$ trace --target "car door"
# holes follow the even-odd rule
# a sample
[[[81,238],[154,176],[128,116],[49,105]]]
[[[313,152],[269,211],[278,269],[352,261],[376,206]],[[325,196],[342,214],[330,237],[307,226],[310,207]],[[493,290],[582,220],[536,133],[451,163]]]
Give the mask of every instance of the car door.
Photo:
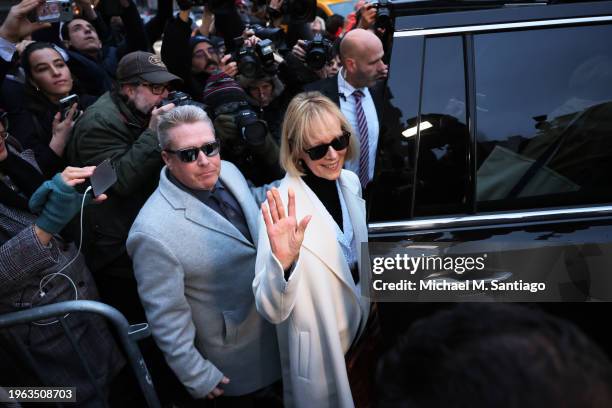
[[[598,302],[612,300],[612,276],[608,271],[612,261],[612,27],[610,16],[560,18],[394,32],[388,83],[390,104],[382,119],[389,125],[378,152],[376,174],[368,204],[370,243],[385,244],[387,253],[399,252],[415,243],[447,246],[467,243],[489,255],[491,273],[501,274],[510,281],[546,282],[546,294],[539,297],[512,297],[508,300],[551,302],[542,306],[583,326],[601,345],[610,342],[595,318],[607,316],[608,306]],[[389,341],[416,319],[445,305],[413,302],[381,304],[381,321]]]

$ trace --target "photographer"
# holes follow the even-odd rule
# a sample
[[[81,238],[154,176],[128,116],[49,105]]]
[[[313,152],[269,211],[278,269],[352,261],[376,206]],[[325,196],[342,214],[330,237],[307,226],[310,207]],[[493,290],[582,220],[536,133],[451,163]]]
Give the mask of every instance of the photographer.
[[[238,77],[238,81],[248,94],[247,98],[250,104],[259,109],[259,117],[263,119],[267,124],[270,133],[277,145],[280,145],[280,137],[282,122],[286,108],[294,95],[290,94],[276,74],[269,74],[263,73],[254,78],[250,78],[240,75]]]
[[[211,74],[219,69],[232,77],[237,74],[236,63],[230,61],[230,55],[221,57],[218,53],[216,47],[208,36],[201,34],[191,37],[192,20],[189,15],[192,4],[191,0],[179,1],[180,13],[169,21],[164,32],[164,39],[162,43],[161,56],[169,71],[184,80],[184,84],[181,89],[194,99],[200,101],[202,100],[202,93],[207,80]]]
[[[114,43],[110,32],[100,16],[92,9],[90,0],[79,0],[77,3],[82,11],[82,15],[64,24],[61,29],[61,37],[69,55],[68,64],[71,70],[83,85],[84,91],[91,95],[98,96],[111,89],[118,63],[123,56],[132,51],[149,49],[148,41],[140,15],[137,8],[131,0],[119,0],[121,6],[118,11],[126,31],[124,40],[119,44]]]
[[[232,162],[240,169],[246,179],[259,186],[281,178],[283,173],[279,165],[279,149],[268,130],[265,122],[257,118],[257,114],[252,110],[247,100],[247,95],[238,83],[224,73],[219,73],[211,76],[207,84],[204,94],[204,101],[215,119],[214,126],[217,136],[221,142],[221,153],[225,160]]]
[[[332,43],[321,35],[317,35],[313,40],[299,40],[293,47],[290,53],[286,54],[285,61],[287,63],[279,67],[279,74],[288,88],[292,90],[293,95],[303,91],[308,84],[336,75],[341,65],[338,53],[338,43]]]
[[[167,98],[169,85],[181,80],[168,72],[159,58],[153,54],[137,51],[122,57],[117,70],[118,89],[104,94],[87,110],[76,124],[66,151],[68,162],[80,166],[97,165],[109,157],[117,175],[117,181],[112,189],[112,195],[106,202],[89,210],[85,219],[87,224],[85,228],[87,240],[84,251],[88,264],[94,275],[104,301],[119,309],[130,322],[144,322],[144,314],[137,293],[130,260],[126,252],[125,245],[129,229],[140,208],[157,186],[159,173],[163,163],[156,133],[157,119],[159,115],[173,108],[172,104],[156,108],[163,99]]]

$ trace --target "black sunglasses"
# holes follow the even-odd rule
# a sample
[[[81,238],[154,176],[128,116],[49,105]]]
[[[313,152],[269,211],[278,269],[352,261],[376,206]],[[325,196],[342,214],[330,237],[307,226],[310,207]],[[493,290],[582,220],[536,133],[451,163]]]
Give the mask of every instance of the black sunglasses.
[[[322,144],[304,150],[309,156],[311,160],[318,160],[324,157],[327,153],[330,146],[335,150],[338,151],[346,149],[349,145],[351,133],[347,131],[343,131],[342,135],[336,138],[330,143]]]
[[[177,150],[164,149],[167,153],[176,154],[181,161],[185,163],[189,163],[197,160],[200,150],[208,157],[212,157],[218,154],[220,148],[220,144],[218,140],[207,143],[199,147],[195,147]]]

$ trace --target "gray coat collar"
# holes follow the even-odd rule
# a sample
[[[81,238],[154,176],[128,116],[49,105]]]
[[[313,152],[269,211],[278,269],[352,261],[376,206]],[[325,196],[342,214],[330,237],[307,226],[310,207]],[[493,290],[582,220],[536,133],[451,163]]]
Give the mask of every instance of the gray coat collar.
[[[181,189],[169,180],[166,173],[167,166],[163,167],[160,177],[159,190],[161,194],[175,210],[184,210],[184,214],[186,219],[204,227],[218,232],[236,239],[250,246],[256,247],[258,238],[257,229],[258,221],[257,217],[258,211],[252,212],[248,205],[253,205],[247,200],[254,200],[244,178],[240,181],[240,176],[231,171],[222,160],[221,167],[220,179],[237,200],[242,209],[246,219],[249,230],[255,242],[251,244],[234,225],[230,222],[189,193]]]

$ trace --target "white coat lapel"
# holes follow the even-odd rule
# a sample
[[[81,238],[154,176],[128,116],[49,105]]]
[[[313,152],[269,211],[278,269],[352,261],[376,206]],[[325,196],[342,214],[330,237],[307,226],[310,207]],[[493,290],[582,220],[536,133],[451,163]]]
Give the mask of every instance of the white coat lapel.
[[[289,177],[288,187],[292,188],[296,195],[296,212],[298,223],[305,215],[312,215],[312,218],[306,230],[304,240],[302,245],[310,251],[331,269],[336,276],[346,285],[351,293],[355,294],[353,280],[349,268],[337,241],[335,232],[325,219],[318,211],[314,204],[305,190],[306,186],[298,177]],[[286,197],[287,191],[282,191],[283,199]]]
[[[357,255],[359,271],[362,272],[361,255],[361,244],[368,241],[367,225],[365,221],[366,217],[365,206],[365,201],[357,194],[359,186],[351,186],[348,178],[341,176],[339,180],[341,189],[347,208],[352,223],[354,236],[357,248]],[[362,318],[361,331],[365,326],[369,313],[370,303],[366,293],[362,293],[359,303],[363,311]],[[362,285],[362,291],[368,289]]]

